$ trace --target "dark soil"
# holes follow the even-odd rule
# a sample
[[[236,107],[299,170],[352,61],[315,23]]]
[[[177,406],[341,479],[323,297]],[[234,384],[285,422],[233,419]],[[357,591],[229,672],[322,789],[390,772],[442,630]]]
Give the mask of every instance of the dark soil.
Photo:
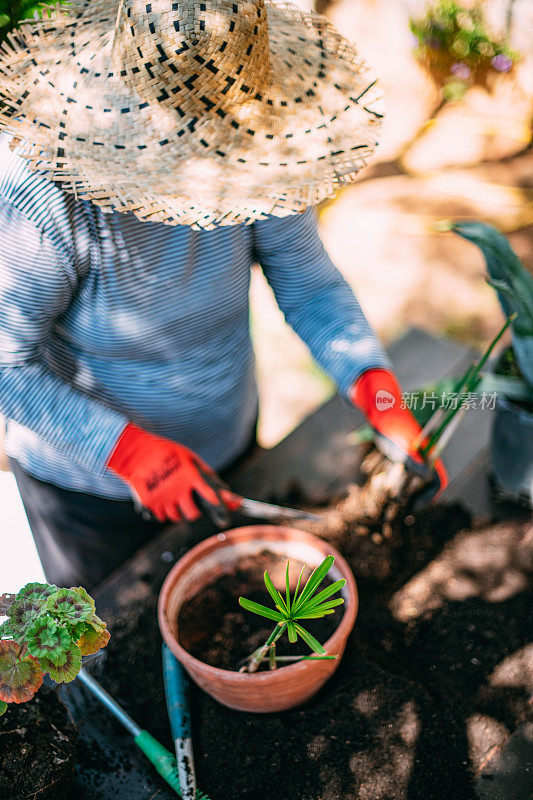
[[[527,670],[520,666],[521,651],[533,638],[533,599],[528,582],[533,564],[527,545],[527,522],[476,526],[460,506],[443,506],[391,520],[387,536],[368,516],[355,519],[355,492],[339,506],[349,523],[339,525],[337,505],[327,511],[335,525],[323,533],[344,553],[354,571],[360,592],[360,612],[339,669],[317,696],[303,707],[273,715],[246,714],[226,709],[196,687],[192,689],[193,736],[199,787],[213,800],[255,800],[267,790],[273,800],[475,800],[475,774],[527,714],[528,695]],[[170,749],[172,744],[166,712],[161,665],[161,644],[156,615],[157,594],[165,570],[139,581],[137,600],[129,602],[115,622],[100,679],[132,716]]]
[[[287,563],[267,550],[253,558],[243,559],[231,574],[224,575],[186,603],[180,612],[178,622],[180,644],[195,657],[212,666],[230,670],[237,670],[255,650],[263,645],[275,626],[274,622],[244,610],[239,606],[238,597],[242,596],[271,608],[275,605],[265,587],[263,575],[267,569],[277,589],[285,593],[284,575]],[[338,626],[343,614],[342,607],[338,607],[333,614],[322,619],[305,621],[304,626],[319,642],[325,643]],[[310,648],[300,639],[294,644],[289,644],[288,637],[284,635],[275,646],[278,655],[311,654]],[[301,562],[290,560],[290,589],[294,592],[299,573],[305,565]],[[306,567],[302,576],[302,587],[312,571]],[[325,579],[320,588],[324,588],[332,582]],[[268,664],[265,660],[259,669],[268,669]]]
[[[43,686],[32,701],[18,705],[12,704],[0,719],[0,800],[62,800],[66,795],[74,766],[77,735],[76,729],[69,719],[67,710],[54,691]]]

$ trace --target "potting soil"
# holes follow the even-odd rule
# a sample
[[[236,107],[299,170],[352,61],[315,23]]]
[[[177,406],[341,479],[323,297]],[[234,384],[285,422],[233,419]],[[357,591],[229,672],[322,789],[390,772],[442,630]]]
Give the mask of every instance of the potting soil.
[[[42,686],[36,696],[29,702],[17,705],[10,704],[5,714],[0,719],[0,800],[61,800],[65,796],[74,766],[77,735],[76,729],[69,719],[66,708],[58,699],[55,692]]]
[[[315,698],[304,706],[278,714],[256,715],[228,710],[194,686],[192,692],[193,737],[199,787],[213,800],[254,800],[266,793],[275,800],[475,800],[475,773],[526,716],[530,689],[522,658],[533,632],[533,601],[529,580],[532,566],[528,548],[526,523],[475,526],[462,507],[443,507],[397,519],[386,536],[368,522],[352,521],[331,534],[331,539],[352,565],[360,593],[360,612],[339,669]],[[114,625],[99,679],[137,721],[172,750],[162,679],[160,640],[155,609],[162,576],[146,575],[139,597]]]
[[[209,665],[229,670],[237,670],[257,648],[264,644],[276,625],[273,621],[250,612],[240,607],[238,599],[242,596],[273,609],[275,604],[265,587],[263,574],[267,570],[277,589],[285,595],[284,583],[286,562],[267,550],[252,558],[242,559],[231,573],[224,575],[186,603],[179,613],[179,640],[183,647],[195,657]],[[335,608],[334,613],[321,619],[301,621],[303,625],[322,645],[334,633],[343,615],[342,607]],[[313,652],[300,637],[297,643],[291,644],[285,634],[276,643],[276,655],[309,655]],[[300,572],[303,568],[301,588],[312,571],[301,562],[290,559],[290,589],[293,596]],[[327,577],[316,591],[320,591],[332,583]],[[264,660],[259,670],[269,670],[268,661]],[[283,668],[283,661],[277,668]]]

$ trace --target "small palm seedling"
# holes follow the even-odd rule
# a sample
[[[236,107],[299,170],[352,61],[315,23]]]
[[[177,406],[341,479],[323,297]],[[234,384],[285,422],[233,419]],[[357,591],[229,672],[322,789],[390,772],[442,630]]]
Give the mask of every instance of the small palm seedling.
[[[31,700],[42,684],[45,674],[49,673],[52,680],[58,683],[70,682],[78,675],[82,662],[82,656],[94,654],[107,645],[110,637],[105,624],[96,614],[94,601],[83,587],[61,588],[51,584],[29,583],[15,595],[0,595],[0,615],[6,615],[7,619],[0,626],[0,715],[5,712],[9,703],[22,703]]]
[[[264,644],[253,653],[240,671],[252,673],[256,672],[263,660],[268,656],[270,668],[275,669],[278,661],[334,659],[338,656],[327,654],[324,648],[300,623],[305,620],[322,618],[334,613],[334,608],[344,603],[343,597],[330,599],[345,586],[346,581],[342,579],[335,581],[316,594],[319,587],[334,563],[334,557],[330,555],[313,571],[300,592],[300,587],[305,565],[301,570],[293,596],[291,597],[289,578],[289,561],[286,568],[286,586],[285,599],[275,587],[267,571],[263,574],[265,585],[275,605],[274,609],[242,597],[239,598],[239,603],[244,609],[276,622],[276,626]],[[309,646],[315,655],[307,656],[298,655],[285,657],[276,655],[276,643],[286,631],[290,643],[295,643],[299,637]]]

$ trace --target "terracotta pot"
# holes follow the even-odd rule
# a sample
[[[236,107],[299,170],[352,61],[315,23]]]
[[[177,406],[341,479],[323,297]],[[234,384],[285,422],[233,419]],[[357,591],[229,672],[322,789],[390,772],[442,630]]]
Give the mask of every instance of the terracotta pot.
[[[166,578],[160,594],[158,608],[159,625],[164,640],[195,682],[216,700],[233,709],[256,712],[276,712],[297,706],[311,698],[337,669],[357,614],[358,596],[354,577],[345,559],[328,543],[308,533],[296,529],[266,525],[258,525],[231,530],[208,538],[192,549],[176,563]],[[341,593],[344,598],[344,613],[337,629],[324,645],[328,653],[339,655],[335,660],[302,661],[279,668],[274,671],[244,674],[210,666],[194,657],[182,647],[179,640],[178,615],[182,605],[222,575],[231,572],[236,563],[244,557],[260,553],[266,549],[281,557],[300,560],[313,568],[320,564],[326,555],[335,555],[335,562],[329,574],[334,581],[344,577],[347,583]]]

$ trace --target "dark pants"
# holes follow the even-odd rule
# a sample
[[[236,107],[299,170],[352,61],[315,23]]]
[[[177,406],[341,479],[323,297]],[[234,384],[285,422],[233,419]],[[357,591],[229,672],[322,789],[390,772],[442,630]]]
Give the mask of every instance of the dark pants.
[[[10,465],[15,476],[32,533],[47,580],[59,586],[81,585],[89,590],[99,583],[151,538],[175,525],[175,523],[161,523],[155,520],[144,520],[135,510],[132,502],[105,498],[81,492],[64,489],[31,476],[14,459],[10,459]],[[257,448],[254,429],[254,436],[245,452],[221,473],[224,478]]]

